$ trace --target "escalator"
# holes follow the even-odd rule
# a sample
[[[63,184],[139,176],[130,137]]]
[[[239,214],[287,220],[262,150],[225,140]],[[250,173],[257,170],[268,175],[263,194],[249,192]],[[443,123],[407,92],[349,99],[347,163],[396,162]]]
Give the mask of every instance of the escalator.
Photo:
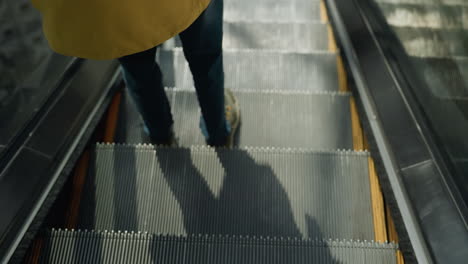
[[[323,263],[462,263],[458,262],[440,262],[440,255],[427,240],[435,240],[422,224],[414,224],[419,212],[409,186],[400,192],[387,164],[385,147],[392,148],[392,136],[398,136],[412,157],[419,155],[410,143],[406,144],[400,132],[387,131],[391,136],[384,148],[379,142],[379,128],[375,123],[387,112],[380,110],[370,115],[362,86],[354,59],[364,65],[359,52],[351,53],[343,31],[348,25],[336,18],[344,9],[346,1],[288,0],[224,0],[224,39],[223,46],[225,86],[233,91],[240,103],[241,124],[232,149],[207,147],[199,128],[200,113],[190,71],[177,38],[170,40],[159,49],[156,58],[162,68],[166,90],[173,112],[177,146],[154,146],[144,131],[143,122],[127,91],[110,86],[101,94],[115,97],[106,114],[103,137],[95,137],[79,161],[63,191],[71,194],[71,203],[66,206],[66,225],[50,222],[43,225],[24,259],[16,258],[11,262],[36,263]],[[468,46],[458,41],[468,25],[468,6],[461,8],[448,4],[442,8],[422,8],[424,0],[403,2],[386,0],[373,5],[378,7],[414,63],[423,69],[422,80],[429,78],[434,84],[421,94],[436,98],[430,100],[465,100],[468,92],[466,80]],[[455,143],[467,123],[460,122],[458,131],[446,133],[442,128],[436,136],[456,161],[463,160],[463,144],[449,144],[443,138]],[[96,78],[96,83],[121,82],[115,75],[115,64],[84,62],[93,66],[87,72]],[[374,96],[380,107],[394,101],[388,92],[385,96]],[[395,163],[405,172],[410,164],[400,165],[398,149],[394,148]],[[379,125],[386,129],[385,120],[394,122],[390,128],[398,130],[393,119],[387,116]],[[98,77],[96,70],[105,67],[107,79]],[[368,80],[382,75],[377,66]],[[460,17],[445,17],[446,12],[460,13]],[[460,260],[467,252],[460,252],[451,260]],[[401,194],[407,198],[407,204],[402,203]],[[412,136],[405,132],[409,142]],[[404,126],[404,118],[398,115]]]
[[[84,189],[76,230],[53,230],[48,238],[38,263],[60,263],[64,260],[77,263],[132,263],[177,262],[216,263],[225,262],[272,263],[290,260],[296,263],[397,263],[397,245],[384,240],[377,242],[373,215],[384,212],[373,212],[369,168],[369,153],[360,149],[354,150],[351,110],[351,93],[339,85],[338,62],[340,56],[317,1],[296,1],[297,7],[287,1],[257,1],[255,9],[246,1],[225,1],[224,48],[226,86],[234,91],[240,103],[242,122],[234,149],[214,149],[206,147],[198,126],[200,114],[190,72],[177,39],[173,47],[166,47],[159,52],[158,59],[169,79],[165,82],[166,91],[173,109],[178,147],[160,147],[151,145],[143,130],[143,122],[126,93],[121,107],[115,142],[96,145]],[[280,22],[272,13],[293,8],[290,13],[282,12]],[[246,21],[240,15],[251,9],[253,13]]]
[[[468,117],[468,33],[468,5],[463,1],[441,1],[443,2],[415,3],[406,3],[397,5],[386,3],[378,3],[391,26],[402,43],[403,47],[409,56],[410,62],[417,68],[421,69],[420,77],[425,86],[414,91],[420,99],[422,107],[427,113],[437,135],[440,139],[440,143],[446,150],[448,158],[460,175],[457,179],[458,185],[463,189],[464,201],[468,201],[466,194],[468,183],[466,177],[467,173],[465,161],[468,156],[468,148],[467,141],[463,140],[468,130],[467,123],[463,121]]]

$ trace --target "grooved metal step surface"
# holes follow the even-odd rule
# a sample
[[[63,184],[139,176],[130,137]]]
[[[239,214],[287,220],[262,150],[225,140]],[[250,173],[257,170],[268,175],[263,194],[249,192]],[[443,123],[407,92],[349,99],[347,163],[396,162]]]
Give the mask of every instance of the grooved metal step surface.
[[[39,260],[40,264],[65,263],[133,263],[137,264],[156,263],[248,263],[262,264],[285,263],[303,264],[307,263],[352,264],[395,264],[397,247],[393,244],[382,244],[369,242],[300,240],[235,237],[207,236],[174,237],[139,233],[125,233],[90,231],[78,231],[52,230],[46,241],[44,250]]]
[[[424,58],[412,57],[413,62],[415,63],[415,67],[422,70],[423,77],[428,87],[434,96],[441,98],[451,99],[460,98],[468,98],[468,74],[468,57],[448,58]]]
[[[450,6],[425,5],[403,4],[388,4],[382,3],[380,6],[387,19],[388,23],[395,26],[423,27],[448,29],[452,28],[456,28],[460,29],[464,28],[468,28],[468,7],[454,5]]]
[[[374,234],[368,177],[368,153],[339,151],[329,152],[316,152],[300,150],[263,148],[215,149],[204,147],[178,148],[159,148],[149,145],[97,145],[93,165],[84,191],[79,229],[142,231],[154,233],[179,235],[194,234],[215,234],[272,237],[289,237],[336,238],[370,240],[374,239]]]
[[[393,27],[394,30],[400,39],[408,54],[413,56],[432,57],[468,56],[468,33],[466,30],[458,29],[436,29],[422,28],[400,27]]]
[[[278,147],[289,147],[317,149],[352,149],[352,134],[350,116],[349,94],[292,92],[235,92],[240,106],[241,116],[241,122],[236,141],[237,146]],[[199,129],[200,112],[197,99],[194,91],[178,90],[166,90],[170,101],[175,122],[174,127],[179,146],[204,145],[205,140]],[[122,115],[121,120],[115,142],[126,143],[149,143],[150,141],[143,131],[143,124],[136,109],[128,97],[126,106],[121,111]]]
[[[327,24],[317,22],[313,23],[296,23],[274,22],[237,21],[233,22],[225,21],[223,31],[223,48],[228,49],[259,49],[278,50],[296,52],[328,51],[328,33]],[[176,39],[176,46],[181,46],[180,40]]]
[[[224,31],[223,48],[230,48],[255,49],[274,49],[303,52],[312,52],[318,50],[328,50],[328,33],[326,24],[318,23],[270,23],[248,22],[225,22],[224,27]]]
[[[280,22],[306,22],[319,21],[321,20],[320,13],[320,1],[314,0],[311,1],[299,0],[290,1],[286,0],[273,1],[269,0],[258,0],[254,1],[248,0],[228,0],[224,2],[224,19],[228,21],[249,21]]]
[[[284,52],[260,50],[225,50],[223,55],[225,78],[225,86],[235,90],[297,90],[320,91],[338,91],[338,81],[336,53],[322,52],[306,53]],[[168,87],[176,87],[184,89],[189,89],[193,88],[193,80],[192,75],[184,56],[182,49],[177,48],[172,51],[161,51],[159,54],[159,61],[165,78],[165,85]]]

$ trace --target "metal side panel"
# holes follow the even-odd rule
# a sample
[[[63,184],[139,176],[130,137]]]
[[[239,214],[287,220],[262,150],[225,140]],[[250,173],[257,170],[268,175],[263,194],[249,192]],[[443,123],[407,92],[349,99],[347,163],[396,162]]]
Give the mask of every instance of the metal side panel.
[[[214,236],[202,236],[176,237],[138,233],[132,233],[89,231],[72,231],[52,230],[46,242],[45,249],[38,262],[42,264],[51,263],[101,263],[105,264],[124,263],[197,263],[209,264],[228,263],[256,264],[287,263],[303,264],[308,263],[353,264],[357,263],[364,264],[396,264],[396,252],[397,246],[393,244],[381,244],[369,242],[343,241],[324,241],[254,238]]]
[[[337,238],[369,240],[374,239],[374,233],[368,176],[368,152],[318,152],[270,148],[214,149],[206,147],[178,148],[159,148],[149,145],[97,145],[94,160],[82,203],[80,228],[85,229],[139,231],[154,233],[181,235],[190,234],[214,234],[285,237]]]
[[[41,116],[28,128],[30,132],[25,140],[19,144],[18,150],[0,172],[0,206],[2,210],[0,220],[0,263],[17,263],[25,252],[52,205],[75,163],[110,101],[113,91],[117,88],[116,83],[118,79],[118,68],[115,61],[98,61],[86,60],[79,64],[77,70],[71,75],[66,74],[58,92],[40,110]]]
[[[400,27],[393,27],[394,30],[401,41],[407,53],[412,56],[431,57],[468,56],[468,33],[462,29],[436,29],[422,28]]]
[[[246,49],[268,49],[283,50],[301,52],[311,52],[319,50],[328,50],[328,33],[326,24],[318,23],[271,23],[249,22],[224,22],[224,33],[223,48]]]
[[[264,92],[236,92],[241,111],[241,123],[236,141],[238,146],[279,147],[290,147],[320,149],[352,149],[352,135],[350,119],[349,94],[314,93]],[[166,90],[171,104],[175,123],[174,128],[179,146],[204,145],[205,141],[199,127],[200,112],[195,92],[182,90]],[[116,141],[122,143],[150,143],[149,138],[143,133],[143,124],[139,115],[129,98],[127,98],[126,112],[122,112],[122,118],[128,122],[123,123]]]
[[[325,91],[338,91],[338,81],[336,53],[323,52],[307,53],[281,52],[273,51],[251,50],[225,50],[223,55],[225,78],[225,86],[235,90],[290,90]],[[172,52],[168,51],[161,51],[159,59],[167,87],[176,87],[186,89],[193,89],[193,77],[183,54],[182,49],[176,49]]]
[[[467,7],[454,5],[450,6],[428,5],[402,4],[387,4],[383,3],[378,6],[380,6],[387,19],[388,23],[395,26],[421,27],[446,29],[455,28],[461,29],[468,25],[468,21],[464,22],[468,17],[464,14],[468,11]]]
[[[247,0],[228,0],[224,2],[224,19],[228,21],[251,21],[274,22],[306,22],[319,21],[321,20],[320,13],[320,2],[316,0],[309,1],[301,0],[290,1],[286,0],[273,1],[269,0],[259,0],[255,1]]]

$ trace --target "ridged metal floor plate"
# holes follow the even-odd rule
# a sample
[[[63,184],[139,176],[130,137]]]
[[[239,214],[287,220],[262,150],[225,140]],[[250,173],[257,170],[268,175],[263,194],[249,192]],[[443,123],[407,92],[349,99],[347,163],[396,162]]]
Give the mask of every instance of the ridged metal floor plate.
[[[399,26],[420,27],[448,29],[452,28],[456,28],[460,29],[464,28],[468,28],[468,7],[458,6],[454,5],[450,6],[428,5],[400,4],[386,4],[382,3],[380,6],[387,19],[388,23],[395,26]]]
[[[271,23],[249,22],[224,22],[224,32],[223,47],[230,49],[267,49],[291,51],[302,52],[311,52],[319,50],[328,50],[328,32],[326,24],[318,23]]]
[[[290,1],[286,0],[273,1],[269,0],[258,0],[254,1],[248,0],[224,0],[224,19],[228,21],[252,21],[275,22],[306,22],[319,21],[321,20],[320,13],[320,1],[316,0],[309,1],[299,0]]]
[[[468,56],[468,33],[466,30],[458,29],[436,29],[422,28],[400,27],[393,27],[394,30],[400,39],[408,54],[412,56],[429,57],[439,57],[462,56]]]
[[[341,241],[320,241],[256,238],[225,237],[215,236],[175,237],[135,233],[125,233],[52,230],[46,241],[43,253],[38,262],[42,264],[83,263],[99,263],[106,264],[123,263],[127,264],[174,263],[217,264],[221,263],[258,264],[281,264],[285,263],[304,264],[309,263],[348,264],[396,264],[396,245],[365,242]]]
[[[335,238],[370,240],[374,239],[374,231],[368,179],[368,152],[318,152],[270,148],[216,149],[205,147],[179,148],[159,148],[149,145],[96,145],[94,164],[90,172],[82,203],[80,229],[143,231],[153,233],[181,235],[190,234],[213,234],[288,237]]]
[[[262,92],[236,92],[241,111],[241,123],[238,135],[237,145],[242,146],[273,147],[291,147],[317,149],[352,149],[352,134],[350,116],[349,94],[318,93]],[[206,143],[199,129],[200,112],[195,92],[182,90],[167,90],[168,97],[171,103],[175,123],[174,130],[180,146],[202,145]],[[142,122],[137,111],[129,99],[122,112],[122,121],[115,141],[122,143],[150,143],[149,139],[144,135]]]
[[[448,58],[424,58],[412,57],[416,68],[421,69],[423,74],[423,78],[434,96],[445,99],[468,98],[468,74],[468,57]]]
[[[283,52],[260,50],[225,50],[223,56],[224,62],[225,82],[225,86],[235,90],[296,90],[319,91],[338,91],[338,81],[336,53],[323,52],[307,53],[299,53]],[[189,89],[193,88],[193,78],[183,53],[182,49],[177,48],[173,51],[161,51],[158,58],[165,78],[165,85],[168,87],[176,87],[184,89]]]

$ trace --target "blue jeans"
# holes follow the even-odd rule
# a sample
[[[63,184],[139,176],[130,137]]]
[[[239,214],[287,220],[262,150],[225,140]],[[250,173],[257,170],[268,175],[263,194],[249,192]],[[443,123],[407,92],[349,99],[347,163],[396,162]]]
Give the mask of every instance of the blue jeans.
[[[209,6],[191,26],[179,35],[182,42],[184,54],[189,64],[194,80],[196,91],[202,114],[200,121],[200,126],[208,144],[217,146],[225,144],[230,128],[225,119],[224,92],[224,79],[222,49],[223,21],[223,0],[212,0]],[[167,140],[170,136],[173,123],[169,102],[164,90],[162,79],[163,77],[159,66],[155,61],[156,46],[149,50],[119,58],[122,68],[127,87],[143,119],[151,137],[155,142]]]

